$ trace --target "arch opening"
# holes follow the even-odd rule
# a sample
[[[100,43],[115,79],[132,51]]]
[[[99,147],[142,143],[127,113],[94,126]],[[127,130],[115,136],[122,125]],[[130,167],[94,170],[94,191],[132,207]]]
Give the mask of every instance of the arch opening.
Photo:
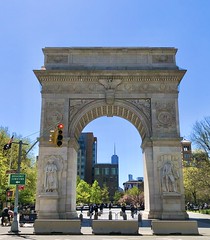
[[[99,117],[88,124],[82,131],[82,133],[88,132],[92,132],[97,139],[97,163],[111,163],[111,157],[115,152],[119,159],[119,186],[123,189],[123,183],[128,181],[128,174],[132,174],[134,179],[136,179],[139,177],[143,177],[143,168],[141,146],[141,138],[136,128],[128,121],[120,117],[115,117],[111,118],[105,117]]]

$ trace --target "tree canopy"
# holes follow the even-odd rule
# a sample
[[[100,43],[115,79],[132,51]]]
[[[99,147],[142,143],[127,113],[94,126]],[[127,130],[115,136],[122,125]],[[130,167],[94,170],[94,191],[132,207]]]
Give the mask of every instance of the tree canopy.
[[[207,153],[209,157],[210,151],[210,117],[205,117],[203,120],[199,121],[197,121],[194,125],[192,130],[191,137],[190,137],[192,142],[200,149],[201,149]]]
[[[0,193],[1,191],[0,199],[0,203],[4,203],[8,200],[10,200],[12,204],[14,201],[14,195],[11,199],[6,199],[6,192],[9,188],[9,190],[14,191],[15,189],[15,185],[10,185],[8,180],[9,178],[7,171],[12,169],[17,171],[18,166],[19,144],[12,143],[11,148],[4,150],[4,146],[9,142],[11,137],[9,136],[8,129],[4,128],[0,128]],[[37,171],[35,161],[34,162],[35,157],[32,155],[26,155],[26,153],[31,146],[29,139],[22,140],[29,145],[22,145],[21,162],[21,168],[20,172],[26,174],[26,184],[23,190],[19,191],[19,204],[32,204],[35,202],[36,182],[36,175]],[[14,142],[19,142],[20,138],[14,135]]]

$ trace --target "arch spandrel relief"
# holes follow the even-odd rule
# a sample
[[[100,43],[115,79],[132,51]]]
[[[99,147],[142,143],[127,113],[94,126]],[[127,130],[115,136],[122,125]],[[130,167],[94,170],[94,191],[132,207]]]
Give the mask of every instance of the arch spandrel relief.
[[[45,113],[44,126],[47,128],[52,127],[50,128],[57,126],[55,125],[63,121],[64,104],[63,103],[51,102],[46,102],[45,105]]]
[[[151,119],[151,99],[149,98],[145,98],[147,99],[137,99],[127,100],[127,102],[129,102],[136,106],[142,113],[144,113],[147,118],[147,119],[150,123]]]
[[[161,138],[161,136],[168,137],[177,137],[179,133],[177,127],[177,121],[176,117],[177,113],[176,112],[175,103],[170,101],[166,102],[156,102],[155,105],[156,112],[155,119],[156,117],[154,129],[155,129],[155,134],[159,135]]]

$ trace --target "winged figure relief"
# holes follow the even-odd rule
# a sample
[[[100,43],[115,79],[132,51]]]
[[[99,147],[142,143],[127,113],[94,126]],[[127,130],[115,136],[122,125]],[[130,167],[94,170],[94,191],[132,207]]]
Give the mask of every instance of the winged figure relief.
[[[99,83],[103,85],[105,88],[105,89],[109,90],[107,89],[112,89],[114,90],[117,86],[121,84],[122,80],[118,79],[99,79]]]

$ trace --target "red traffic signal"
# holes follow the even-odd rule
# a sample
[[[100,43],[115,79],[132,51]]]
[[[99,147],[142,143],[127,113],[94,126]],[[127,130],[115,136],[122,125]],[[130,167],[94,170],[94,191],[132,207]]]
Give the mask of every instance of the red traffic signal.
[[[58,124],[57,128],[58,130],[57,141],[57,145],[59,148],[62,144],[63,136],[63,130],[64,126],[61,122],[60,124]]]
[[[61,123],[60,124],[59,123],[57,127],[59,128],[57,129],[63,129],[64,127],[65,126]]]

